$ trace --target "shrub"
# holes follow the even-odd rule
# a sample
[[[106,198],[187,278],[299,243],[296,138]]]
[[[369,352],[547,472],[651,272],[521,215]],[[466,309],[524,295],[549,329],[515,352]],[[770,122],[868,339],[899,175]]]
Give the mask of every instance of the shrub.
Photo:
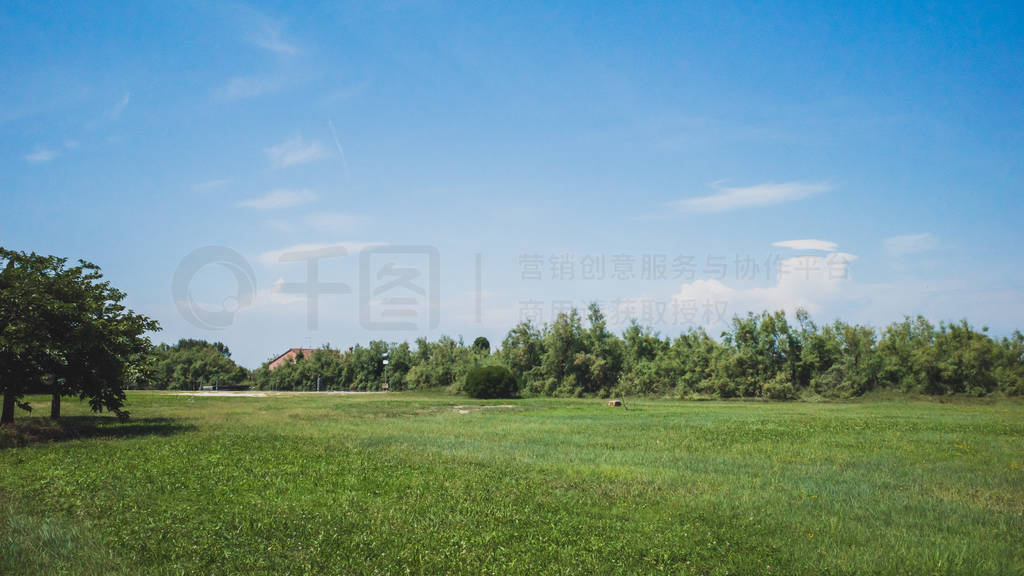
[[[518,392],[518,385],[516,379],[508,369],[502,366],[482,366],[471,369],[466,375],[463,390],[469,396],[475,398],[508,398],[516,396]]]
[[[764,397],[773,400],[785,400],[794,399],[796,396],[795,390],[789,376],[780,372],[776,377],[764,384],[763,389]]]
[[[721,398],[729,398],[737,396],[737,387],[728,378],[717,375],[712,379],[712,389],[714,394]]]

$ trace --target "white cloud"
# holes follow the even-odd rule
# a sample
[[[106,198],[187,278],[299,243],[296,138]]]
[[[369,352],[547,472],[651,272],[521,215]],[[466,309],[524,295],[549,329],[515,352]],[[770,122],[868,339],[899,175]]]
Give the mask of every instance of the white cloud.
[[[782,259],[780,263],[777,285],[766,289],[764,296],[773,304],[775,309],[794,310],[801,306],[813,311],[820,308],[824,301],[834,299],[844,287],[850,286],[852,282],[849,270],[849,263],[857,259],[856,255],[840,252],[834,252],[826,256],[800,256]]]
[[[35,164],[45,163],[54,159],[60,155],[59,151],[49,148],[39,147],[31,153],[25,155],[24,158],[27,162]]]
[[[365,248],[372,247],[387,246],[387,242],[353,242],[349,241],[330,244],[319,243],[299,244],[276,250],[264,252],[259,255],[258,261],[266,266],[273,266],[285,261],[297,259],[297,255],[315,253],[326,255],[356,255]]]
[[[831,252],[835,251],[839,245],[834,242],[812,239],[804,239],[802,240],[791,240],[775,242],[772,245],[776,247],[787,248],[795,250],[809,250]]]
[[[316,141],[305,144],[300,136],[288,140],[280,144],[266,148],[265,151],[273,166],[279,168],[312,162],[329,156],[330,154],[326,148]]]
[[[251,208],[264,211],[283,209],[315,202],[318,198],[314,192],[304,189],[277,189],[268,192],[262,196],[245,200],[238,203],[238,206]]]
[[[885,240],[885,248],[887,253],[890,257],[899,258],[910,255],[931,251],[938,247],[938,239],[933,235],[929,233],[905,235],[890,237]]]
[[[709,327],[726,323],[733,315],[754,312],[781,310],[792,312],[801,307],[806,309],[813,314],[822,312],[827,304],[846,297],[856,297],[849,290],[854,287],[849,271],[849,263],[858,258],[854,255],[835,251],[827,256],[798,256],[780,260],[776,284],[772,286],[743,289],[732,288],[715,279],[701,279],[683,285],[680,290],[673,298],[675,306],[679,309],[696,310],[695,322]]]
[[[766,206],[789,202],[809,197],[833,189],[831,185],[823,183],[790,182],[778,184],[769,183],[743,187],[726,187],[713,184],[716,194],[685,199],[673,203],[680,211],[706,213],[724,212],[754,207]]]
[[[276,78],[245,76],[228,78],[226,84],[214,91],[213,96],[219,100],[232,101],[256,97],[265,94],[274,92],[280,89],[282,83],[280,79]]]
[[[270,308],[293,305],[305,304],[306,300],[306,295],[302,294],[285,292],[281,288],[285,281],[284,278],[278,278],[269,289],[265,288],[257,290],[254,294],[252,302],[249,308],[255,309]]]

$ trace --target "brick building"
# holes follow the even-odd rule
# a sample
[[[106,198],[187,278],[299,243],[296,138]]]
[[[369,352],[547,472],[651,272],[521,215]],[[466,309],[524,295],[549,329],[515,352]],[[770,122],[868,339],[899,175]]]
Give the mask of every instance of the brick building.
[[[301,352],[305,358],[311,357],[315,350],[311,348],[291,348],[271,361],[268,366],[268,370],[273,370],[287,363],[294,362],[299,353]]]

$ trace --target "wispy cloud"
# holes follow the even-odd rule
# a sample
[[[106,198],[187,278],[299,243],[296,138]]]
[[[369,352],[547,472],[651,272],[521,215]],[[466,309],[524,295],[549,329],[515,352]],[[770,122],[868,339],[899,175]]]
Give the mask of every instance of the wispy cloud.
[[[336,148],[340,154],[346,178],[347,180],[349,177],[349,173],[348,166],[345,154],[337,134],[332,120],[329,118],[329,125],[331,132]]]
[[[307,144],[299,136],[288,140],[280,144],[266,148],[265,151],[273,166],[279,168],[312,162],[330,156],[328,150],[318,142],[314,141]]]
[[[370,82],[365,80],[354,84],[342,87],[327,93],[320,99],[326,104],[336,104],[347,101],[361,94],[370,86]]]
[[[269,77],[240,76],[229,78],[225,84],[214,91],[213,96],[217,100],[232,101],[251,98],[278,91],[282,84],[281,79]]]
[[[54,159],[60,155],[60,152],[51,148],[41,147],[37,147],[34,151],[24,156],[25,161],[34,164],[39,164],[48,162]]]
[[[238,206],[251,208],[263,211],[282,209],[303,205],[315,202],[318,198],[314,192],[304,189],[277,189],[268,192],[262,196],[245,200],[238,203]]]
[[[776,247],[787,248],[795,250],[810,250],[832,252],[838,248],[838,245],[834,242],[812,239],[803,239],[801,240],[791,240],[775,242],[772,245]]]
[[[903,235],[891,237],[885,240],[885,248],[888,255],[895,258],[931,251],[938,247],[938,238],[930,233],[922,233],[924,234]]]
[[[279,55],[294,55],[299,53],[299,49],[292,43],[284,39],[281,29],[284,26],[278,22],[266,21],[261,28],[250,35],[250,41],[255,45]]]
[[[199,192],[206,192],[223,187],[231,183],[231,179],[213,179],[194,184],[192,187],[193,190]]]
[[[832,186],[826,183],[800,182],[790,182],[781,184],[767,183],[744,187],[727,187],[716,185],[711,186],[716,190],[716,194],[684,199],[673,203],[680,211],[687,212],[714,213],[766,206],[795,201],[831,190]]]
[[[108,117],[113,120],[118,119],[122,113],[128,106],[131,102],[132,96],[131,92],[126,92],[122,97],[108,113]]]
[[[361,242],[349,241],[330,244],[300,244],[276,250],[261,253],[258,258],[259,262],[267,266],[273,266],[285,261],[295,258],[299,255],[311,253],[336,254],[344,253],[348,255],[355,255],[366,248],[371,247],[388,246],[387,242]]]
[[[232,11],[246,41],[251,44],[276,54],[287,56],[298,54],[300,50],[293,42],[285,38],[284,31],[288,20],[273,17],[250,6],[235,6]]]

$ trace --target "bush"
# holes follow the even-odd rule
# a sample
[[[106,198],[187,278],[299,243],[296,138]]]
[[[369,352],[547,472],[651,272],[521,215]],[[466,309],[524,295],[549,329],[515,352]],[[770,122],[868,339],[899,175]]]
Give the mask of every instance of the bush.
[[[475,398],[510,398],[516,396],[518,392],[518,385],[516,379],[508,369],[502,366],[482,366],[471,369],[466,375],[463,390],[469,396]]]
[[[763,389],[764,397],[773,400],[788,400],[796,398],[796,392],[788,375],[780,372],[776,377],[764,384]]]
[[[715,375],[712,380],[711,388],[714,394],[721,398],[729,398],[737,396],[737,387],[727,378],[719,375]]]

